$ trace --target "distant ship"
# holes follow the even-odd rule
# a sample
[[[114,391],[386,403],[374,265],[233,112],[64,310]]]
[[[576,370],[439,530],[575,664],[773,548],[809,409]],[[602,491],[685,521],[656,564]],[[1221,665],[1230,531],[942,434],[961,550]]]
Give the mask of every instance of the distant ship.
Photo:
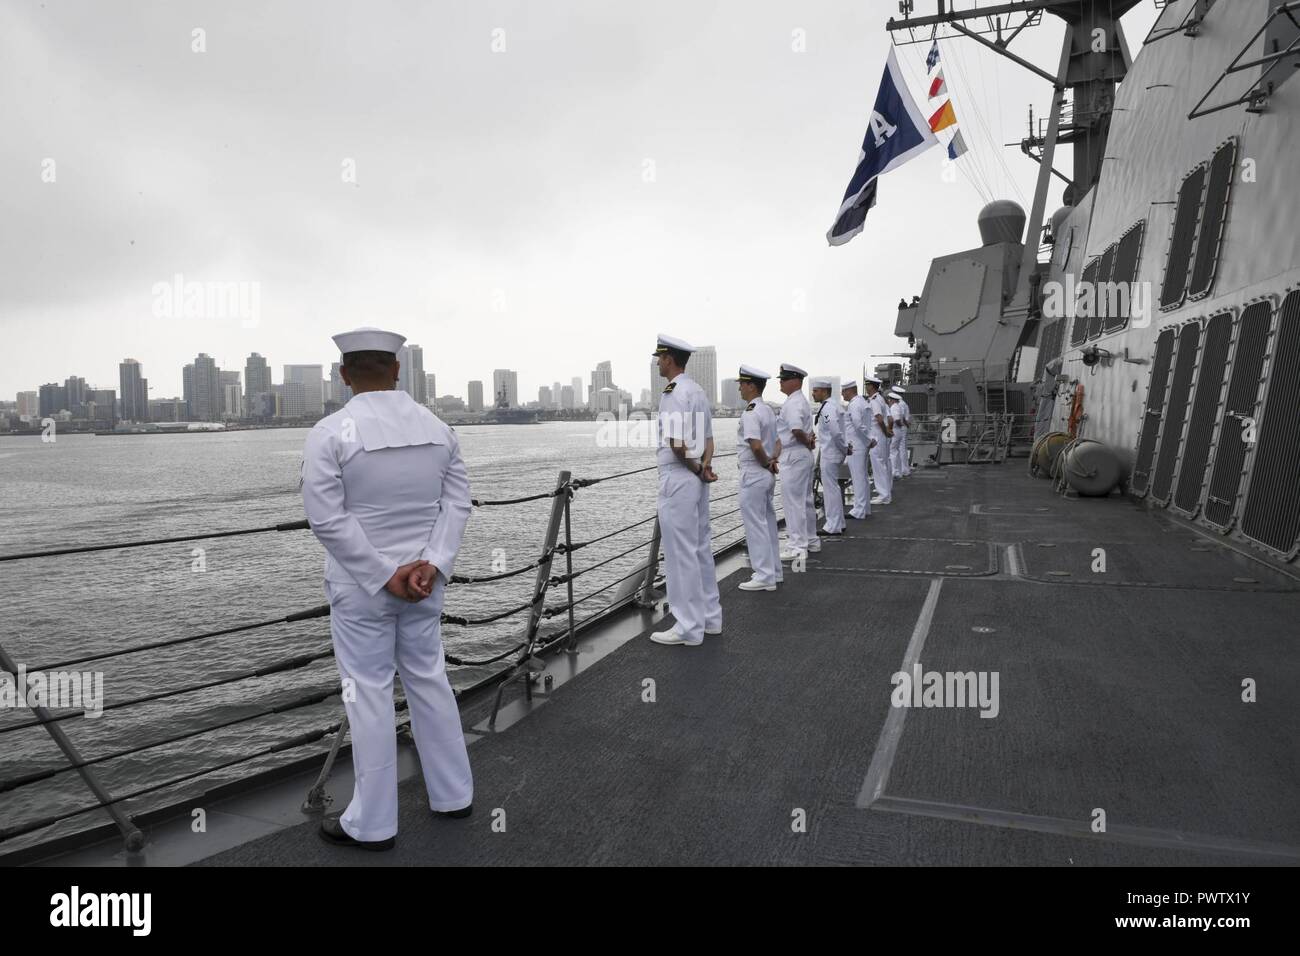
[[[537,412],[510,406],[505,389],[497,392],[495,407],[485,415],[485,421],[500,424],[537,424],[539,421]]]

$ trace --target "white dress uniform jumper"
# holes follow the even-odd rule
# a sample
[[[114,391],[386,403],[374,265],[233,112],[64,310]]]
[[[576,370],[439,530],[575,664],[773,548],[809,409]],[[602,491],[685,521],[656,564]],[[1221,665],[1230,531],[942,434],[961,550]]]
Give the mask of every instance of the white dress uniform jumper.
[[[471,804],[474,787],[458,709],[446,672],[439,626],[445,590],[472,506],[466,472],[453,431],[403,391],[369,391],[355,395],[344,408],[320,421],[310,432],[304,448],[303,501],[310,528],[326,550],[325,587],[331,608],[331,631],[351,733],[355,783],[352,798],[338,822],[357,841],[384,841],[397,833],[398,806],[393,688],[395,671],[401,675],[431,810],[442,812],[463,809]],[[424,559],[438,568],[432,595],[414,604],[394,596],[384,587],[400,565]]]
[[[721,628],[722,615],[709,527],[709,486],[676,457],[669,444],[669,438],[686,442],[687,456],[698,461],[712,432],[710,403],[700,387],[682,372],[670,382],[661,395],[658,419],[660,445],[657,452],[659,484],[657,508],[661,535],[669,608],[676,622],[675,629],[687,644],[701,644],[705,630],[715,631]]]
[[[749,444],[750,438],[759,440],[765,453],[770,457],[775,453],[777,438],[776,414],[761,399],[750,402],[740,417],[737,430],[737,456],[740,475],[739,500],[753,580],[758,584],[775,585],[782,580],[782,567],[779,557],[778,525],[774,505],[775,474],[761,465]]]
[[[894,421],[894,435],[891,441],[892,470],[895,477],[906,477],[910,475],[910,463],[908,459],[907,444],[908,427],[901,423],[910,419],[910,410],[901,393],[895,392],[898,398],[891,408]]]
[[[816,416],[817,440],[820,449],[820,471],[825,513],[824,531],[834,534],[843,532],[845,525],[843,498],[839,483],[839,472],[847,450],[840,408],[837,401],[832,397],[822,402]]]
[[[808,435],[813,435],[813,417],[810,405],[802,390],[788,394],[777,417],[778,437],[782,446],[779,468],[788,543],[791,550],[809,550],[818,547],[816,532],[816,515],[813,497],[813,451],[796,440],[792,431],[799,430]]]
[[[870,500],[871,496],[867,462],[870,451],[868,447],[871,443],[870,407],[866,399],[860,394],[856,394],[849,400],[845,414],[845,428],[846,438],[852,449],[847,458],[853,489],[853,506],[849,514],[856,519],[863,519],[871,514]]]
[[[879,392],[878,392],[869,398],[871,437],[876,440],[876,445],[870,450],[871,474],[880,503],[889,503],[892,499],[892,474],[890,464],[890,440],[875,416],[879,415],[881,419],[887,421],[889,416],[889,410]]]

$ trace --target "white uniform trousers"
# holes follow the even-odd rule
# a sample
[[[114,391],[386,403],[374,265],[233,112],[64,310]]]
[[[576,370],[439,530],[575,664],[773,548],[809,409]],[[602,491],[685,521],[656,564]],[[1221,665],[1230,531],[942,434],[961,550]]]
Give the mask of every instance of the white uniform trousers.
[[[890,465],[889,438],[882,435],[870,452],[872,480],[875,486],[876,493],[886,500],[890,500],[892,496],[892,474]]]
[[[895,477],[910,475],[910,464],[908,460],[907,445],[907,427],[895,426],[893,438],[891,440],[892,470]]]
[[[660,469],[657,513],[659,519],[669,608],[676,621],[675,629],[689,643],[702,642],[705,628],[716,629],[721,627],[722,616],[709,528],[709,484],[702,481],[684,465],[672,465]]]
[[[782,454],[779,467],[788,544],[792,550],[807,550],[816,540],[816,517],[812,494],[813,464],[813,453],[802,447],[796,452],[787,451]]]
[[[742,467],[740,476],[739,499],[752,575],[755,580],[765,584],[779,583],[783,576],[779,553],[778,527],[774,505],[775,474],[756,466]]]
[[[469,806],[473,797],[472,777],[458,706],[446,673],[440,630],[444,585],[439,577],[431,596],[414,604],[382,591],[371,597],[359,585],[326,581],[326,591],[331,607],[331,631],[350,729],[355,780],[353,795],[339,823],[357,841],[381,841],[396,835],[398,824],[394,673],[400,673],[431,810],[456,810]]]
[[[824,530],[829,533],[843,532],[845,526],[845,518],[842,493],[839,482],[841,459],[829,457],[823,452],[820,464],[820,471],[825,515]]]
[[[855,440],[852,453],[847,456],[847,461],[851,475],[853,491],[853,506],[849,513],[852,517],[860,519],[870,515],[870,486],[867,462],[868,452],[865,446],[861,447]]]

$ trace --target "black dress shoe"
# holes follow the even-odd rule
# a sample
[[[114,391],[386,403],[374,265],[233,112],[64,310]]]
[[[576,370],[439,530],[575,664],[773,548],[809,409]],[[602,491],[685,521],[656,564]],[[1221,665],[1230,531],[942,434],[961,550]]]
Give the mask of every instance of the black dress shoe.
[[[829,532],[824,530],[818,532],[818,536],[843,536],[843,532]]]
[[[384,851],[395,847],[395,836],[381,841],[361,841],[354,838],[342,828],[338,815],[332,815],[324,818],[319,831],[322,838],[337,845],[353,846],[370,851]]]
[[[446,811],[431,811],[434,816],[457,819],[465,818],[471,815],[473,807],[472,803],[464,807],[456,810]]]

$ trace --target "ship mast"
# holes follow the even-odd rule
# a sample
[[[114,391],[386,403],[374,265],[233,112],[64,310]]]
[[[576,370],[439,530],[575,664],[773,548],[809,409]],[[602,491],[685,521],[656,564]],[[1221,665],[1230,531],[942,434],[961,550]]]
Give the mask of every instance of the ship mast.
[[[1066,188],[1067,204],[1075,204],[1097,183],[1104,158],[1116,85],[1126,74],[1132,64],[1119,19],[1140,0],[1020,0],[952,10],[950,0],[935,0],[937,11],[933,16],[914,17],[915,0],[899,0],[900,19],[891,18],[886,25],[897,45],[928,43],[940,38],[969,37],[1047,81],[1053,87],[1053,99],[1040,157],[1030,156],[1040,164],[1015,292],[989,351],[1010,356],[1019,343],[1030,309],[1030,281],[1034,273],[1051,175],[1056,173],[1053,164],[1057,142],[1072,144],[1074,165],[1071,184]],[[1064,20],[1065,30],[1057,72],[1053,75],[1008,50],[1011,43],[1025,27],[1038,25],[1045,11]],[[1065,90],[1071,90],[1073,108],[1067,124],[1062,123]]]

